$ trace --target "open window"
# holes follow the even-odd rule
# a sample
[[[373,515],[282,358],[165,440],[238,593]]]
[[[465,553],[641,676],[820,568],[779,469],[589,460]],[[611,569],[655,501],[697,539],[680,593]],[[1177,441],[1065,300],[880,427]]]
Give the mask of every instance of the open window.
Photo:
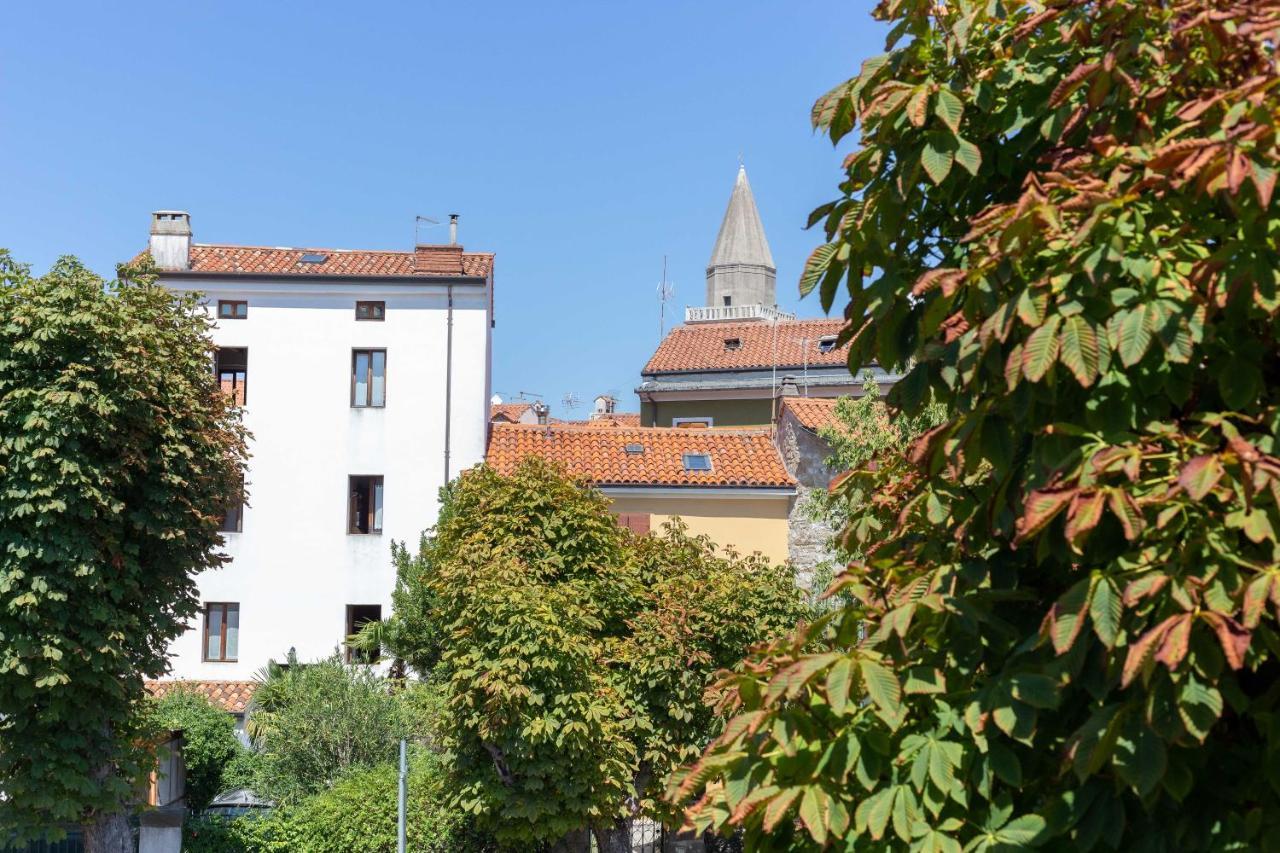
[[[352,390],[352,407],[361,408],[369,407],[378,408],[385,406],[385,385],[386,351],[381,349],[353,349],[351,386]]]
[[[346,605],[345,637],[349,637],[357,633],[366,625],[381,620],[381,605],[357,604]],[[370,664],[376,663],[378,653],[353,648],[346,646],[346,659],[347,663]]]
[[[819,338],[818,345],[819,352],[824,353],[828,353],[835,350],[838,338],[834,335],[829,335]]]
[[[232,397],[236,405],[243,406],[247,403],[247,348],[219,348],[215,356],[215,373],[222,391]]]
[[[205,604],[203,619],[203,661],[233,662],[238,659],[239,603],[214,602]]]
[[[243,523],[244,493],[244,480],[241,476],[238,492],[234,500],[225,507],[219,528],[221,532],[241,532]]]
[[[382,530],[383,508],[383,475],[371,476],[349,476],[349,515],[348,534],[380,534]]]

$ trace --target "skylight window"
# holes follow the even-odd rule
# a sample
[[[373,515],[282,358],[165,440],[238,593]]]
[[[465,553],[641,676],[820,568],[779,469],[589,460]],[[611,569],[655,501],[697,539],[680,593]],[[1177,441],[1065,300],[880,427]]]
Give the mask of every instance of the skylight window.
[[[711,458],[709,454],[705,453],[684,453],[682,456],[683,467],[686,472],[705,471],[710,471],[712,468]]]
[[[818,348],[820,353],[828,353],[832,351],[836,348],[837,340],[837,336],[833,335],[828,335],[820,338],[818,342]]]
[[[735,351],[741,348],[741,338],[726,338],[724,341],[724,347],[725,351]]]
[[[323,253],[309,252],[305,252],[300,259],[301,263],[314,264],[324,263],[327,259],[328,255]]]
[[[643,445],[636,443],[629,443],[625,445],[625,452],[629,455],[634,455],[643,454],[644,450]]]

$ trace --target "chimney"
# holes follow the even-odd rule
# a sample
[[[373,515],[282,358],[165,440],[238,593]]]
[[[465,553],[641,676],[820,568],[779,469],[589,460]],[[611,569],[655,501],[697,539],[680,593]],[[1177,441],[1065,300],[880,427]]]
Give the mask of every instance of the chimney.
[[[457,235],[459,214],[453,213],[449,215],[450,225],[450,245],[457,245]]]
[[[533,404],[533,410],[537,418],[538,425],[548,425],[549,408],[543,401],[538,401]]]
[[[780,396],[788,397],[798,395],[798,390],[796,378],[792,375],[786,375],[781,379],[780,392]]]
[[[149,242],[149,250],[158,269],[169,271],[184,271],[190,269],[190,247],[192,234],[189,215],[186,211],[163,210],[153,212],[152,217]]]

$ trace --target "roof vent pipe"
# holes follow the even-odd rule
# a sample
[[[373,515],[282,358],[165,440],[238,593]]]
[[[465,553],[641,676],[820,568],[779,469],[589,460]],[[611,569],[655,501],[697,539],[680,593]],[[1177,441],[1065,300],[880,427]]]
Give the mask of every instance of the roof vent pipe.
[[[450,225],[450,245],[457,245],[457,234],[459,214],[454,213],[449,215]]]

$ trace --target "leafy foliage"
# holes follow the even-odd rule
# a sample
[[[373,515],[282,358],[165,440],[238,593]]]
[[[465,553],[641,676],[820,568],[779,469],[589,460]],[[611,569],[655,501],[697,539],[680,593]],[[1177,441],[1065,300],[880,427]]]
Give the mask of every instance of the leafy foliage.
[[[203,696],[191,690],[178,687],[154,701],[151,710],[154,724],[161,729],[181,729],[183,733],[182,755],[186,770],[186,802],[191,809],[203,809],[223,788],[223,773],[225,768],[245,751],[235,733],[235,725],[232,716],[211,703]]]
[[[25,837],[65,821],[95,823],[100,815],[117,815],[132,796],[136,779],[149,768],[141,706],[144,679],[164,674],[166,645],[182,633],[197,610],[195,574],[218,564],[220,510],[239,494],[246,440],[237,413],[217,390],[211,371],[210,321],[194,296],[176,296],[155,283],[148,270],[122,270],[122,280],[108,285],[73,258],[61,258],[47,275],[36,278],[0,250],[0,824]]]
[[[603,496],[568,479],[542,460],[529,460],[508,478],[484,467],[469,472],[448,489],[437,527],[424,539],[416,557],[400,559],[396,614],[386,632],[395,654],[430,672],[448,699],[440,736],[451,757],[457,803],[506,843],[552,842],[586,826],[605,833],[647,808],[672,766],[697,754],[714,732],[718,720],[702,699],[716,669],[737,662],[749,646],[793,626],[802,609],[790,572],[754,557],[718,552],[706,538],[690,538],[678,524],[658,538],[636,538],[618,526]]]
[[[1076,850],[1269,849],[1280,845],[1280,788],[1276,775],[1278,511],[1277,299],[1276,128],[1280,105],[1275,54],[1280,8],[1274,1],[998,5],[884,0],[876,15],[892,24],[888,51],[816,103],[814,122],[837,142],[858,127],[863,145],[846,159],[840,198],[814,211],[829,240],[813,254],[801,283],[831,307],[845,287],[851,364],[912,365],[889,401],[912,417],[932,394],[947,406],[949,420],[844,480],[873,498],[853,508],[844,536],[865,553],[838,583],[856,599],[731,676],[723,709],[738,716],[672,794],[698,826],[743,827],[754,847],[975,850],[1036,846]]]
[[[413,736],[413,716],[391,691],[389,683],[365,666],[348,666],[337,655],[308,665],[291,661],[286,668],[273,664],[256,690],[248,728],[258,754],[243,780],[260,794],[278,804],[289,805],[328,788],[350,770],[392,761],[398,753],[399,738]]]

